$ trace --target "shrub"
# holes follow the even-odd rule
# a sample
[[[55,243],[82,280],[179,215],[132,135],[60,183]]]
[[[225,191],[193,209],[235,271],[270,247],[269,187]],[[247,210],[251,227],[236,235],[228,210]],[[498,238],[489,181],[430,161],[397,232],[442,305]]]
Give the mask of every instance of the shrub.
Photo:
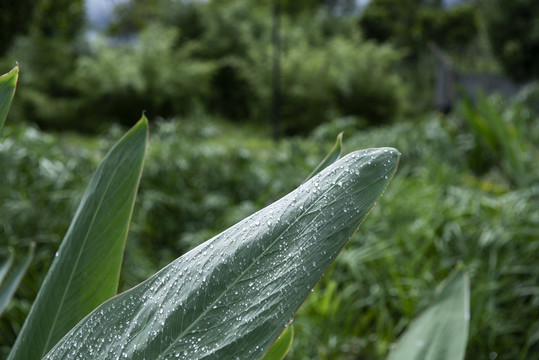
[[[173,114],[187,114],[197,111],[206,104],[211,90],[210,83],[215,66],[210,63],[192,58],[192,48],[187,46],[179,49],[174,47],[180,33],[172,28],[155,25],[147,28],[141,34],[137,41],[131,44],[116,45],[96,44],[95,54],[79,58],[73,78],[73,84],[82,98],[82,106],[85,114],[91,110],[92,116],[127,125],[142,111],[146,110],[153,116],[169,117]],[[87,123],[93,125],[88,118]]]
[[[487,32],[493,52],[502,65],[506,73],[515,80],[524,82],[534,79],[539,79],[539,32],[537,28],[537,19],[539,15],[539,4],[532,0],[519,0],[510,2],[498,0],[493,0],[484,4],[483,11]]]
[[[494,166],[502,171],[512,184],[521,187],[530,186],[535,180],[533,173],[533,161],[538,155],[532,144],[535,140],[533,132],[527,131],[528,128],[533,128],[533,123],[537,121],[533,112],[524,102],[517,99],[507,104],[498,96],[487,97],[481,93],[477,104],[472,104],[466,99],[462,100],[458,108],[458,115],[470,129],[474,137],[474,142],[470,146],[468,158],[472,168],[480,172],[489,172]]]
[[[377,220],[364,225],[369,231],[362,236],[354,237],[329,272],[330,276],[323,279],[295,317],[295,340],[289,356],[294,359],[330,359],[383,358],[409,320],[421,312],[426,303],[425,294],[460,261],[469,266],[471,281],[471,307],[470,334],[465,358],[495,357],[499,359],[532,359],[538,345],[535,337],[537,309],[533,304],[539,301],[537,294],[524,290],[539,280],[539,272],[534,259],[535,250],[539,243],[534,235],[539,228],[537,202],[537,187],[532,184],[519,188],[511,184],[504,174],[494,169],[486,173],[478,173],[468,162],[469,148],[474,136],[467,127],[456,128],[455,119],[431,116],[419,122],[405,122],[356,132],[346,138],[348,146],[370,147],[382,141],[403,150],[399,173],[381,201],[384,211],[374,210],[371,216]],[[537,114],[530,113],[527,136],[537,136]],[[324,124],[316,132],[322,136],[324,128],[334,124]],[[316,339],[316,346],[311,342],[303,342],[304,337]],[[529,175],[537,180],[536,172],[530,171]],[[530,154],[538,154],[534,144]],[[518,304],[518,311],[507,304]],[[534,164],[538,163],[539,157],[533,155]]]
[[[419,122],[407,122],[351,133],[346,142],[355,147],[370,147],[382,142],[405,150],[399,176],[385,194],[382,203],[384,211],[375,208],[362,236],[354,237],[333,267],[295,317],[296,340],[290,358],[352,359],[361,356],[372,358],[383,357],[410,320],[424,308],[437,282],[444,278],[460,260],[470,269],[472,288],[472,314],[467,358],[495,357],[500,359],[531,358],[536,352],[536,287],[539,277],[536,266],[537,190],[533,185],[519,189],[508,186],[503,174],[495,172],[480,174],[471,170],[466,158],[472,133],[455,125],[454,119],[432,118]],[[163,247],[174,247],[179,238],[187,248],[208,238],[293,188],[316,163],[320,144],[332,140],[331,132],[343,125],[355,130],[354,122],[322,124],[310,139],[288,139],[278,145],[277,150],[243,127],[240,134],[233,132],[230,125],[203,118],[190,121],[162,122],[156,126],[147,162],[148,180],[142,179],[139,215],[135,214],[132,235],[134,243],[128,242],[123,286],[133,285],[174,256],[170,250],[157,254],[149,244],[151,240],[137,237],[149,235],[143,218],[153,213],[155,203],[171,204],[168,198],[195,202],[187,206],[195,209],[197,203],[212,211],[210,229],[205,233],[200,228],[178,235]],[[121,131],[115,129],[103,140],[63,136],[58,140],[38,130],[9,127],[3,142],[8,167],[23,168],[26,162],[43,154],[44,159],[29,164],[47,163],[48,157],[57,162],[70,157],[70,166],[58,167],[62,171],[47,179],[53,183],[56,178],[73,179],[75,191],[53,189],[51,200],[42,193],[38,179],[22,199],[45,199],[34,203],[25,226],[61,222],[64,231],[83,185],[99,156],[94,151],[108,148]],[[17,332],[28,310],[32,298],[47,266],[36,260],[38,268],[30,269],[19,294],[0,323],[3,355],[14,337],[4,336],[7,323],[13,335]],[[49,264],[59,241],[55,234],[56,244],[45,247],[45,237],[37,249],[36,258]],[[171,191],[161,187],[178,185],[161,168],[171,168],[174,177],[180,177],[183,169],[199,179],[182,179],[178,184],[187,184],[187,188],[178,187]],[[218,199],[215,203],[236,204],[233,196],[240,196],[237,207],[219,209],[200,201],[203,191]],[[247,175],[215,169],[232,158]],[[219,186],[219,181],[233,184],[232,189],[244,187],[254,197],[245,201],[240,191],[230,192]],[[21,214],[15,206],[2,209],[2,220],[7,216],[13,224]],[[530,112],[528,135],[537,138],[537,116]],[[47,212],[48,204],[59,199],[70,207]],[[42,170],[36,165],[27,168],[34,180],[40,178]],[[206,226],[205,219],[192,219],[192,228]],[[182,197],[180,191],[198,193],[200,197]],[[174,215],[170,223],[182,227],[182,219]],[[11,176],[11,186],[17,186],[17,176]],[[77,160],[79,152],[86,154],[83,161]],[[82,142],[93,151],[81,150]],[[181,159],[171,166],[171,160],[176,156]],[[165,252],[168,258],[155,260]],[[206,158],[212,167],[203,167]],[[196,149],[192,158],[186,152]],[[13,245],[20,240],[14,235]],[[157,216],[151,222],[158,225]]]
[[[355,153],[317,175],[295,192],[189,252],[138,286],[96,307],[116,293],[124,246],[143,165],[148,139],[148,122],[144,116],[109,152],[92,178],[8,358],[52,358],[69,356],[104,357],[112,355],[124,357],[153,357],[171,356],[187,358],[228,356],[246,358],[263,355],[271,346],[306,297],[381,195],[396,170],[400,154],[393,149],[367,150]],[[9,108],[15,85],[10,75],[2,78],[0,100],[1,126]],[[234,327],[229,339],[223,342],[221,326]],[[339,213],[339,230],[330,215],[329,211]],[[246,292],[251,294],[252,305],[243,302]],[[319,212],[323,215],[318,220],[310,215]],[[284,272],[275,267],[276,262],[282,263]],[[349,188],[351,194],[343,198],[344,191]],[[95,330],[108,328],[99,336]],[[133,306],[139,306],[138,314],[133,313]],[[359,192],[358,203],[352,200]],[[270,289],[271,284],[279,284],[276,288]],[[146,313],[151,307],[152,316]],[[182,323],[177,326],[178,316]]]
[[[406,87],[393,68],[400,58],[400,54],[389,46],[376,44],[363,40],[355,31],[347,38],[338,36],[327,40],[324,46],[311,42],[303,36],[298,29],[284,30],[282,62],[282,120],[284,131],[290,134],[310,132],[318,125],[340,116],[355,116],[366,120],[367,124],[376,125],[392,122],[401,115]],[[271,75],[268,59],[272,53],[267,48],[265,52],[255,53],[254,65],[259,73],[253,81],[261,103],[270,104],[271,90],[268,86]],[[253,68],[250,73],[257,73]]]

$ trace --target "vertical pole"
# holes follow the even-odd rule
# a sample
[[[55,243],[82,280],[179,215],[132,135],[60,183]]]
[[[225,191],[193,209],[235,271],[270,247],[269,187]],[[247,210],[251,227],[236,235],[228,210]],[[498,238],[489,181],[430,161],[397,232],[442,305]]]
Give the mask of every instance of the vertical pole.
[[[272,118],[273,138],[275,142],[279,141],[280,137],[281,100],[280,77],[280,53],[281,49],[280,32],[280,0],[273,0],[273,26],[272,30],[273,52],[272,84]]]

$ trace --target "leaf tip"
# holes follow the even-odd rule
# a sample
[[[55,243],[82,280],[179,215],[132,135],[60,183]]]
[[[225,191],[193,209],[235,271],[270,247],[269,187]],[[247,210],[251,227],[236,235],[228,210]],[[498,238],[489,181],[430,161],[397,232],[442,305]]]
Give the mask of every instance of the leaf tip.
[[[149,138],[149,122],[145,114],[145,112],[143,112],[141,117],[134,126],[133,128],[136,129],[134,128],[140,129],[146,133],[146,137]]]
[[[141,126],[148,127],[148,120],[145,114],[145,112],[143,112],[141,117],[137,123],[137,125],[140,124]]]

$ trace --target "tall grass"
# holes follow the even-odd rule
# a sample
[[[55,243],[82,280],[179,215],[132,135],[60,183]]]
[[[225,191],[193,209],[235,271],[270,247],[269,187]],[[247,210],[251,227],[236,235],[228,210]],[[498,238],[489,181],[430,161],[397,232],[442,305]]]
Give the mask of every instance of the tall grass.
[[[383,144],[399,148],[403,154],[399,172],[360,234],[354,238],[295,318],[295,337],[289,359],[382,359],[412,318],[426,306],[436,285],[461,261],[470,269],[472,315],[467,358],[528,359],[538,353],[538,338],[539,270],[536,265],[539,225],[537,174],[529,173],[529,186],[519,187],[495,161],[481,171],[472,167],[473,146],[485,146],[477,133],[468,129],[460,118],[438,118],[433,116],[421,121],[362,131],[349,124],[345,137],[345,150]],[[276,151],[270,141],[261,141],[254,131],[244,130],[238,135],[230,125],[207,119],[199,121],[184,120],[154,124],[145,174],[143,178],[125,258],[122,282],[124,288],[140,281],[181,252],[185,251],[287,192],[306,177],[334,141],[333,123],[320,128],[309,138],[283,140]],[[6,220],[9,242],[38,240],[39,250],[20,291],[7,312],[13,315],[0,321],[0,350],[5,355],[33,298],[59,239],[50,233],[61,234],[67,229],[69,216],[55,216],[48,209],[55,209],[58,215],[72,213],[84,182],[99,157],[83,148],[100,149],[108,147],[114,133],[101,142],[77,137],[78,146],[72,146],[72,136],[53,137],[32,128],[8,127],[9,136],[0,155],[2,167],[14,169],[9,176],[0,178],[0,192],[13,186],[15,190],[1,198],[8,199],[2,206],[3,219],[17,219],[22,229],[10,229]],[[532,140],[537,134],[537,117],[530,113],[529,130],[521,135]],[[537,153],[537,144],[528,140],[530,154]],[[537,169],[537,157],[533,154],[529,160]],[[160,222],[165,212],[170,222]],[[70,162],[62,163],[61,158],[71,158]]]

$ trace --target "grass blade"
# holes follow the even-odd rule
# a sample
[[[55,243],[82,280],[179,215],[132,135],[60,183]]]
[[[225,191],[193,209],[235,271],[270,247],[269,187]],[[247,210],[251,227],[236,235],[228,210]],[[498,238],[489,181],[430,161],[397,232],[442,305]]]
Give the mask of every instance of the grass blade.
[[[27,270],[33,258],[35,244],[33,242],[27,254],[24,259],[13,271],[7,281],[4,285],[0,287],[0,317],[7,306],[9,302],[15,293]],[[2,274],[4,269],[0,269],[0,284],[2,284],[2,281],[6,274]],[[13,261],[13,256],[11,256],[7,263],[10,265],[10,260]]]
[[[1,285],[14,260],[15,255],[13,250],[10,248],[8,248],[9,252],[9,256],[0,266],[0,285]]]
[[[396,170],[400,154],[395,149],[382,148],[355,152],[334,163],[288,195],[185,254],[139,285],[104,303],[76,326],[47,355],[47,359],[75,358],[184,359],[254,359],[262,357],[279,336],[289,321],[380,197]]]
[[[143,117],[112,149],[101,163],[89,184],[79,207],[69,228],[12,350],[8,359],[40,359],[78,322],[101,303],[116,294],[123,251],[136,193],[140,179],[147,142],[148,132],[147,119]]]
[[[0,76],[0,134],[4,126],[11,103],[13,99],[16,87],[18,76],[19,69],[17,65],[8,73]]]
[[[283,360],[289,351],[293,341],[294,334],[293,325],[289,325],[285,330],[261,360]]]
[[[461,269],[446,280],[434,302],[421,314],[413,321],[401,338],[396,348],[390,354],[387,360],[418,360],[422,359],[453,360],[464,359],[469,327],[469,279],[467,273]]]
[[[330,151],[317,167],[311,172],[304,182],[308,181],[310,179],[315,175],[336,161],[341,158],[342,150],[342,144],[343,132],[340,132],[337,137],[336,142]]]

